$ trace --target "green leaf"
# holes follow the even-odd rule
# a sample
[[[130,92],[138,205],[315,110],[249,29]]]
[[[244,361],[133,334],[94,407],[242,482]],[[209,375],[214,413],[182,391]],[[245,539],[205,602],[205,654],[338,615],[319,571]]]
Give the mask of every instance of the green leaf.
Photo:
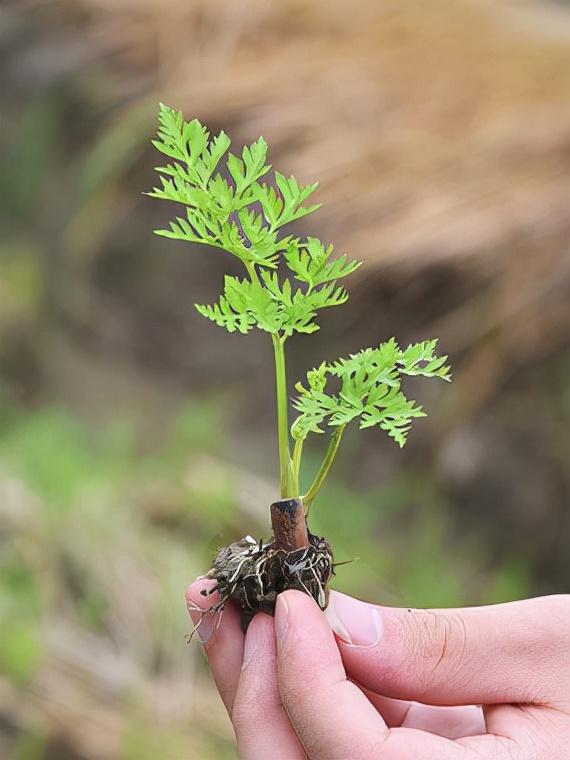
[[[260,180],[271,168],[267,161],[267,144],[262,137],[250,145],[244,146],[239,157],[229,152],[230,140],[223,131],[211,139],[207,128],[196,119],[186,122],[181,112],[161,104],[157,137],[153,142],[154,147],[174,161],[155,168],[160,175],[160,184],[147,194],[151,197],[181,204],[186,207],[186,219],[178,215],[166,229],[155,231],[162,236],[212,246],[226,250],[245,264],[251,276],[256,267],[274,269],[292,241],[291,235],[281,236],[278,228],[315,210],[319,207],[303,205],[318,185],[300,186],[294,177],[287,177],[275,171],[275,187]],[[314,276],[319,264],[311,263],[310,289],[353,271],[354,266],[342,257]],[[315,309],[315,302],[301,309],[299,303],[294,313],[288,315],[287,330],[312,331],[317,328],[308,317]],[[230,182],[218,168],[225,155]],[[327,306],[336,302],[329,292]],[[307,243],[298,245],[312,246],[311,239]],[[305,251],[305,258],[312,257]]]
[[[405,444],[412,420],[425,415],[421,407],[412,400],[407,399],[401,388],[402,375],[420,374],[446,380],[450,379],[449,367],[445,364],[447,358],[435,356],[436,341],[428,341],[409,346],[402,351],[393,337],[375,349],[368,348],[331,364],[321,364],[319,368],[307,374],[307,387],[299,383],[295,386],[300,394],[293,404],[299,415],[293,425],[294,435],[303,437],[310,432],[322,432],[323,423],[333,427],[346,424],[355,419],[360,418],[360,428],[379,426],[401,446]],[[337,380],[337,392],[326,391],[329,377]]]
[[[222,130],[211,142],[208,148],[208,161],[206,162],[208,173],[208,178],[213,174],[219,162],[230,146],[231,142],[229,137]]]
[[[282,326],[282,311],[277,300],[257,281],[242,280],[231,276],[226,276],[224,280],[224,291],[218,303],[210,306],[197,305],[196,307],[201,314],[231,332],[238,330],[245,333],[254,325],[267,332],[277,334]]]
[[[152,144],[171,161],[156,168],[160,180],[148,195],[154,198],[180,204],[185,210],[171,221],[166,229],[155,230],[157,235],[224,250],[242,262],[248,277],[225,276],[223,291],[215,304],[196,304],[197,312],[230,332],[247,333],[255,327],[271,334],[276,360],[281,488],[283,496],[298,494],[301,446],[296,446],[292,457],[289,449],[284,351],[284,341],[294,333],[312,334],[320,328],[316,321],[321,310],[344,304],[349,295],[339,282],[362,265],[345,254],[334,256],[334,246],[309,235],[306,239],[281,234],[284,226],[316,211],[321,205],[308,203],[318,184],[300,185],[294,177],[274,171],[274,183],[261,181],[271,168],[267,161],[268,146],[262,137],[243,148],[239,156],[229,152],[230,138],[222,131],[211,139],[209,131],[196,119],[186,122],[181,112],[161,104],[157,137]],[[330,364],[324,363],[307,373],[306,382],[294,385],[299,395],[292,404],[298,413],[290,432],[300,442],[310,433],[323,433],[326,426],[334,429],[325,460],[306,496],[309,507],[334,457],[345,426],[356,419],[362,429],[375,426],[385,431],[399,446],[405,445],[413,420],[425,415],[421,407],[405,396],[401,383],[406,376],[418,375],[451,380],[447,357],[436,355],[437,340],[424,341],[401,349],[394,338],[374,348],[368,348]],[[290,274],[284,278],[281,259]]]
[[[302,205],[318,187],[318,183],[301,187],[293,176],[287,178],[277,171],[274,171],[275,179],[282,196],[282,209],[279,216],[278,221],[280,227],[290,222],[303,217],[319,209],[322,204],[317,204],[306,207]]]
[[[267,144],[261,136],[257,141],[250,146],[244,146],[241,159],[232,154],[228,155],[227,167],[235,183],[236,196],[241,196],[254,183],[271,169],[270,165],[265,164],[267,152]]]
[[[214,322],[219,326],[223,327],[231,333],[237,330],[243,334],[246,334],[254,324],[252,317],[246,313],[236,313],[232,308],[225,297],[221,296],[219,302],[210,306],[195,304],[195,307],[200,314]]]
[[[285,256],[288,266],[298,280],[306,283],[311,289],[319,285],[337,280],[350,274],[360,267],[361,262],[348,260],[346,253],[333,261],[329,261],[334,249],[332,244],[325,248],[321,241],[313,237],[308,237],[306,242],[302,243],[297,240],[292,240],[286,249]]]
[[[420,375],[430,377],[436,376],[448,381],[451,380],[450,368],[446,364],[448,356],[436,356],[435,351],[438,342],[437,339],[427,341],[411,345],[401,352],[399,359],[401,366],[400,371],[405,374],[410,375]]]
[[[160,103],[159,118],[158,139],[153,141],[153,145],[161,152],[168,156],[187,163],[192,166],[198,161],[208,142],[209,134],[206,128],[196,119],[190,122],[185,122],[182,113]]]
[[[254,193],[256,201],[260,202],[266,222],[273,228],[278,226],[280,216],[283,209],[283,201],[272,186],[262,183],[258,183],[255,187]]]

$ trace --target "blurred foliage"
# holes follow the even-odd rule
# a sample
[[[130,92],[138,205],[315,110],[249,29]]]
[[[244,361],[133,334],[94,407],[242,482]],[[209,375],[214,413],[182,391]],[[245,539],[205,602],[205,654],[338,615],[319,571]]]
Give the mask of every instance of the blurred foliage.
[[[196,646],[185,651],[184,636],[189,630],[183,603],[183,590],[190,577],[207,568],[211,556],[207,546],[188,553],[188,543],[201,534],[206,536],[236,510],[232,490],[222,478],[204,479],[201,465],[220,447],[219,405],[206,401],[186,407],[158,454],[141,452],[133,423],[118,422],[95,431],[82,425],[61,407],[40,408],[30,414],[4,408],[0,428],[0,471],[2,475],[0,521],[0,671],[6,680],[0,704],[9,722],[23,721],[12,741],[2,748],[2,757],[45,757],[62,741],[59,757],[157,757],[178,758],[186,754],[181,748],[193,748],[197,756],[232,757],[230,734],[218,708],[200,728],[201,711],[211,709],[211,698],[202,703],[201,690],[210,688]],[[65,721],[75,712],[74,737],[58,736],[56,714]],[[172,713],[157,708],[163,691],[176,703]],[[93,740],[101,726],[105,727],[105,737]],[[222,465],[209,463],[223,474]]]
[[[3,757],[33,760],[46,757],[71,758],[130,758],[233,757],[231,731],[213,694],[197,642],[185,650],[184,635],[189,631],[181,594],[189,579],[208,568],[215,548],[209,540],[217,532],[220,543],[240,537],[247,518],[249,532],[267,537],[268,516],[261,507],[253,516],[242,494],[260,485],[243,488],[249,474],[222,462],[226,431],[221,423],[219,398],[188,404],[157,446],[143,441],[140,420],[116,421],[97,430],[83,425],[62,407],[39,408],[32,413],[3,407],[0,428],[0,542],[0,673],[4,679],[0,710],[15,729],[12,739],[3,739]],[[443,502],[428,471],[412,471],[364,494],[333,482],[316,503],[313,528],[331,538],[338,561],[355,560],[339,568],[334,587],[384,603],[442,606],[520,597],[529,591],[517,557],[497,567],[486,567],[480,550],[452,538]]]
[[[290,379],[300,378],[311,365],[395,334],[403,344],[437,334],[455,372],[448,394],[421,389],[417,397],[430,411],[401,453],[372,434],[347,440],[330,484],[314,505],[314,529],[330,537],[339,563],[336,587],[379,602],[421,606],[491,602],[568,589],[570,513],[569,207],[570,197],[570,15],[549,2],[443,0],[399,4],[358,0],[351,8],[329,1],[228,0],[221,9],[205,0],[109,3],[102,0],[19,0],[0,7],[0,725],[0,756],[13,760],[120,760],[234,757],[232,734],[197,646],[184,647],[188,625],[181,595],[188,580],[208,568],[215,549],[246,532],[268,536],[266,507],[275,495],[276,463],[270,348],[262,339],[221,335],[197,318],[192,304],[217,298],[222,274],[233,266],[219,256],[170,250],[150,233],[167,221],[158,206],[140,195],[152,183],[152,137],[158,100],[172,103],[243,144],[263,133],[272,147],[271,160],[306,183],[320,178],[320,236],[366,262],[342,318],[323,321],[320,356],[308,355],[303,340],[291,340]]]
[[[219,545],[240,536],[246,519],[249,532],[268,535],[262,501],[255,517],[241,495],[247,473],[224,462],[227,444],[223,399],[202,399],[186,406],[159,441],[147,442],[142,421],[118,420],[101,427],[85,426],[60,407],[40,407],[32,412],[4,406],[0,414],[1,535],[0,588],[0,669],[9,686],[0,707],[19,729],[2,754],[13,758],[76,757],[164,758],[233,756],[231,735],[221,709],[214,700],[197,644],[185,652],[182,637],[188,629],[180,594],[187,580],[208,567],[215,548],[210,539],[217,534]],[[524,596],[531,588],[523,558],[514,552],[497,565],[488,563],[481,546],[457,537],[450,527],[448,507],[429,470],[422,466],[388,478],[365,493],[333,482],[315,505],[313,527],[332,539],[338,561],[355,560],[338,568],[336,587],[378,602],[437,606],[498,601]],[[261,492],[256,481],[245,492]],[[73,725],[60,736],[58,725]]]

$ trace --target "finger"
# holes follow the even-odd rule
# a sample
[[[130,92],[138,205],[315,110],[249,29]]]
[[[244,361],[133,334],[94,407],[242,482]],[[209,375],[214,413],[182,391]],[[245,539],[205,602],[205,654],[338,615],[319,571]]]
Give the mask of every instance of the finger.
[[[391,730],[388,738],[382,746],[379,756],[384,760],[509,760],[521,760],[525,757],[530,757],[522,752],[515,742],[504,737],[490,735],[471,737],[455,741],[441,737],[425,731],[412,728],[396,728]]]
[[[394,699],[382,696],[365,688],[357,682],[354,682],[380,714],[386,724],[389,728],[400,727],[403,723],[409,710],[414,703],[407,701]]]
[[[295,730],[311,760],[346,758],[374,757],[388,730],[381,717],[359,689],[347,680],[333,636],[320,610],[310,597],[300,591],[288,591],[278,596],[275,613],[275,627],[278,640],[278,683],[282,702]]]
[[[452,739],[482,734],[486,732],[485,719],[482,708],[475,706],[443,707],[427,705],[388,698],[370,691],[361,687],[369,700],[381,714],[388,727],[403,727],[420,729],[444,737]]]
[[[382,716],[390,728],[417,729],[413,731],[390,731],[390,741],[383,746],[386,753],[388,746],[398,760],[410,757],[411,747],[422,760],[439,757],[438,753],[445,751],[450,755],[441,756],[441,760],[447,757],[454,758],[457,754],[457,745],[470,751],[459,755],[464,760],[478,760],[485,757],[496,759],[514,760],[516,756],[516,744],[504,737],[487,735],[484,710],[477,706],[453,707],[438,707],[388,698],[360,687]],[[461,739],[456,745],[447,744],[444,749],[441,744],[431,745],[431,739],[426,739],[425,732],[449,739]],[[426,756],[427,751],[433,751],[434,755]]]
[[[494,606],[451,610],[410,610],[374,606],[332,591],[326,617],[336,634],[343,662],[349,676],[367,688],[393,698],[412,700],[435,705],[455,705],[520,702],[545,704],[567,698],[570,688],[570,596],[547,597]]]
[[[476,760],[478,748],[474,745],[468,750],[456,742],[420,730],[405,728],[388,729],[380,716],[356,685],[347,680],[334,639],[321,611],[309,596],[297,591],[288,591],[278,596],[275,617],[275,625],[278,641],[278,682],[282,701],[295,730],[311,760],[354,760],[380,757],[385,760]],[[497,746],[497,754],[477,756],[492,757],[496,760],[513,760],[514,754],[507,755]]]
[[[539,705],[493,705],[484,707],[486,724],[490,732],[507,736],[517,737],[521,744],[536,747],[544,747],[545,741],[551,748],[551,752],[545,747],[539,755],[553,760],[558,757],[568,757],[567,748],[569,733],[569,712],[561,706],[549,708]],[[560,749],[565,748],[559,755],[554,748]]]
[[[481,708],[474,706],[442,707],[412,703],[401,725],[406,728],[420,729],[451,739],[455,739],[481,735],[486,733],[485,719]]]
[[[225,603],[223,611],[207,614],[210,609],[220,603],[219,593],[205,595],[217,584],[213,579],[198,579],[186,590],[186,599],[189,613],[196,628],[195,632],[203,644],[217,688],[229,714],[231,713],[241,669],[243,655],[244,637],[240,623],[240,613],[232,603]]]
[[[276,647],[273,620],[270,616],[261,613],[256,615],[250,624],[245,639],[243,663],[233,707],[232,718],[238,744],[239,756],[245,760],[264,760],[268,758],[275,760],[305,760],[306,755],[288,719],[280,699],[277,683],[276,658]]]

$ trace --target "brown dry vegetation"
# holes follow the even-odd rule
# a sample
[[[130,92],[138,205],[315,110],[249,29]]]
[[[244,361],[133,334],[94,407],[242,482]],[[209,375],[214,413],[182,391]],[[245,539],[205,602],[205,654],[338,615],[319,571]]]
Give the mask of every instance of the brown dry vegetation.
[[[168,438],[167,427],[185,395],[221,388],[238,400],[227,456],[239,469],[274,472],[272,395],[263,340],[227,337],[199,320],[191,303],[216,297],[227,261],[150,237],[168,211],[138,194],[150,187],[155,159],[147,141],[154,130],[157,100],[167,102],[244,142],[265,135],[274,165],[304,181],[320,180],[323,208],[305,227],[366,262],[345,312],[327,319],[316,355],[304,339],[293,343],[292,376],[314,362],[396,334],[402,341],[438,334],[456,372],[449,393],[423,399],[431,411],[402,456],[375,435],[348,449],[346,483],[357,490],[419,477],[420,487],[390,493],[406,507],[389,532],[368,513],[362,527],[391,559],[376,558],[372,547],[341,546],[365,559],[352,584],[375,596],[374,571],[395,581],[405,573],[396,560],[416,523],[432,534],[408,503],[445,504],[443,554],[456,539],[485,549],[471,561],[451,554],[441,573],[456,586],[442,602],[494,600],[487,577],[511,559],[529,575],[529,586],[514,584],[515,592],[567,591],[569,567],[570,275],[570,10],[556,3],[452,0],[421,1],[251,0],[120,0],[6,2],[0,12],[0,102],[2,113],[0,284],[0,375],[5,396],[29,410],[60,400],[97,428],[100,418],[142,407],[146,418],[144,452]],[[35,522],[37,505],[2,458],[8,484],[0,517],[4,536],[22,535],[39,546],[40,577],[61,596],[43,601],[47,664],[28,688],[2,681],[0,716],[2,737],[39,725],[56,743],[30,757],[146,757],[157,751],[148,738],[132,738],[150,718],[168,757],[224,755],[229,735],[194,651],[185,663],[174,642],[184,625],[169,608],[166,627],[145,628],[162,595],[206,562],[217,519],[226,539],[237,537],[241,521],[222,510],[213,522],[195,516],[185,523],[186,499],[208,502],[204,471],[223,481],[224,464],[197,456],[176,477],[201,481],[183,497],[169,486],[169,468],[142,482],[134,464],[126,493],[113,481],[113,497],[128,505],[107,537],[95,516],[109,501],[109,490],[66,526],[60,543]],[[67,556],[110,602],[109,624],[95,637],[71,615],[70,578],[59,566]],[[123,563],[119,572],[101,561],[100,549],[86,562],[92,535]],[[416,580],[428,571],[408,568],[410,581],[395,596],[414,590],[420,605],[430,592]],[[341,515],[320,514],[320,528],[343,537],[349,530]],[[432,538],[412,550],[437,566]],[[232,498],[228,502],[251,521],[251,499]],[[170,524],[171,532],[157,540],[144,521]],[[126,641],[141,636],[134,653]]]

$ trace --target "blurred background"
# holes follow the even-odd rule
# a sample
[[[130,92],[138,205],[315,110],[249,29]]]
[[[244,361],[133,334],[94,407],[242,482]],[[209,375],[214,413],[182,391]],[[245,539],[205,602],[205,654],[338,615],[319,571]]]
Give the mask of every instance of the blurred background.
[[[277,470],[271,345],[266,335],[230,336],[198,316],[192,304],[217,298],[228,259],[220,254],[152,236],[174,209],[140,194],[151,188],[157,156],[150,146],[159,99],[231,135],[235,148],[264,134],[273,166],[305,183],[319,180],[322,210],[296,227],[298,234],[313,233],[366,263],[350,281],[351,302],[321,319],[321,333],[289,341],[292,381],[315,364],[395,335],[402,343],[437,336],[454,369],[454,384],[421,383],[416,391],[430,416],[417,422],[403,452],[377,430],[349,436],[330,484],[315,506],[313,528],[332,539],[338,561],[359,559],[340,568],[334,586],[377,602],[413,607],[494,603],[528,595],[569,591],[570,574],[570,3],[541,0],[411,0],[312,0],[225,0],[2,0],[0,21],[0,757],[18,760],[130,760],[235,757],[231,728],[215,696],[199,646],[183,643],[189,628],[182,595],[189,580],[207,570],[216,548],[247,533],[268,536],[267,506],[276,495]]]

